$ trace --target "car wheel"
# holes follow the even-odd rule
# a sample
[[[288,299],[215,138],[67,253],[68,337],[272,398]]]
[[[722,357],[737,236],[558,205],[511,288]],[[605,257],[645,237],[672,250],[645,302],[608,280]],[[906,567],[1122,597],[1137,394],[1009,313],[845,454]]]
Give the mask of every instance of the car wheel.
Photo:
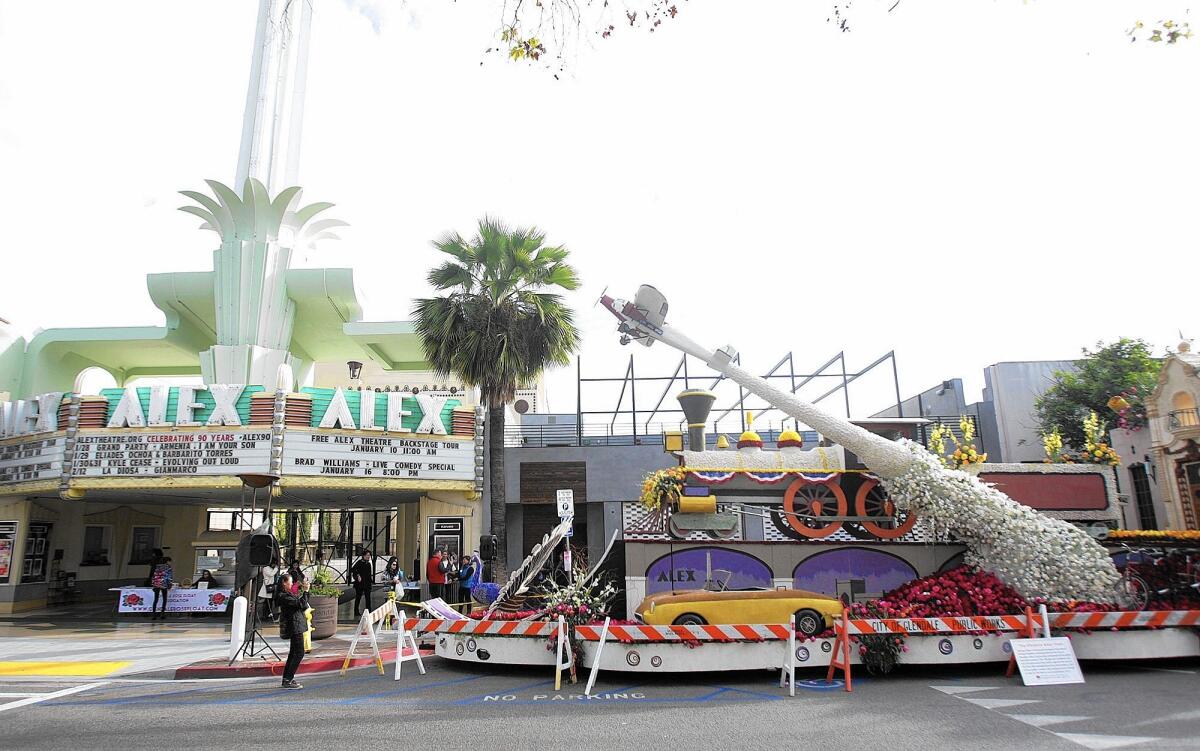
[[[707,624],[706,620],[700,616],[692,613],[688,613],[679,616],[673,621],[673,625],[702,626]]]
[[[825,630],[826,625],[824,617],[815,610],[807,609],[801,609],[794,614],[795,626],[797,633],[807,637],[811,637]]]

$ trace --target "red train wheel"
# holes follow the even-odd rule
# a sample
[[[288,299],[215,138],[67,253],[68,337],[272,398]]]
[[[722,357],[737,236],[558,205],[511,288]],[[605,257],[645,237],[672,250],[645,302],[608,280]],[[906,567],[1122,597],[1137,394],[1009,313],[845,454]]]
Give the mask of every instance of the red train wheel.
[[[791,514],[799,514],[812,517],[833,516],[847,516],[848,504],[845,494],[837,483],[822,484],[810,483],[801,478],[797,478],[790,484],[785,493],[783,507],[786,513],[784,517],[791,528],[806,538],[822,538],[830,536],[841,528],[843,522],[798,518]]]
[[[910,512],[898,510],[880,485],[877,480],[869,478],[863,481],[855,495],[855,515],[879,517],[886,516],[891,517],[892,521],[880,522],[861,521],[862,526],[870,533],[882,539],[896,539],[910,532],[916,521],[916,516]]]

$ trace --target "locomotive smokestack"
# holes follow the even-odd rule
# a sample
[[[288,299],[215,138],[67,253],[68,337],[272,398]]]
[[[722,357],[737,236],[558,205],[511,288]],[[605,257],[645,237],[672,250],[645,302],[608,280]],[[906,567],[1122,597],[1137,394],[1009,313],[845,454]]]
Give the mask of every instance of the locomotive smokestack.
[[[677,399],[682,408],[688,423],[688,448],[693,451],[705,451],[706,442],[706,436],[705,432],[706,422],[716,397],[711,391],[698,390],[686,390],[677,395]]]

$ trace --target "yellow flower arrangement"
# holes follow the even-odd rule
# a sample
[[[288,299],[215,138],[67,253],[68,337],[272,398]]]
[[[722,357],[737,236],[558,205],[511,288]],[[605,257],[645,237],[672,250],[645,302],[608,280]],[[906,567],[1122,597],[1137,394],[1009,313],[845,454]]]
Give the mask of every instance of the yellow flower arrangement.
[[[658,470],[647,475],[644,479],[641,490],[640,501],[648,510],[655,511],[679,500],[685,480],[685,470],[681,467],[672,467]]]
[[[1108,539],[1112,540],[1171,541],[1200,541],[1200,530],[1122,530],[1109,531]]]
[[[1117,467],[1121,461],[1118,453],[1104,440],[1105,426],[1093,410],[1084,421],[1085,445],[1083,451],[1074,456],[1069,452],[1063,450],[1063,440],[1057,428],[1041,437],[1046,454],[1045,463],[1084,463],[1105,464]]]
[[[1043,445],[1046,455],[1045,463],[1060,463],[1062,459],[1063,440],[1059,431],[1056,427],[1054,430],[1047,434],[1043,434],[1042,439]]]
[[[1120,465],[1120,456],[1104,441],[1105,427],[1098,417],[1097,413],[1093,411],[1085,420],[1083,425],[1086,439],[1085,450],[1082,458],[1088,462],[1116,466]]]
[[[940,424],[936,425],[929,435],[928,448],[942,462],[943,466],[961,468],[965,466],[984,463],[987,459],[987,454],[978,451],[972,442],[974,437],[974,424],[964,414],[960,419],[959,427],[963,437],[961,441],[956,437],[950,427]],[[954,451],[946,458],[947,440],[954,445]]]

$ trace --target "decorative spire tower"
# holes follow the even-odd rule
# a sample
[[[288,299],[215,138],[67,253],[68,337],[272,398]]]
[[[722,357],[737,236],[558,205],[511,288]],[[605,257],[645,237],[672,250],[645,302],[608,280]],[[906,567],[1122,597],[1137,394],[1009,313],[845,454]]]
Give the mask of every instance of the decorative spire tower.
[[[248,178],[258,179],[272,196],[286,188],[297,184],[312,10],[311,0],[260,0],[248,90],[234,187],[240,189]]]
[[[293,250],[338,237],[329,230],[346,224],[336,219],[313,219],[333,204],[319,202],[302,207],[297,179],[312,0],[260,0],[236,178],[232,188],[214,180],[207,181],[213,196],[193,191],[181,191],[199,205],[180,208],[205,220],[201,228],[216,231],[221,243],[214,253],[214,291],[217,343],[199,356],[205,383],[274,384],[282,365],[297,371],[302,366],[290,351],[296,308],[287,293],[286,280]]]

